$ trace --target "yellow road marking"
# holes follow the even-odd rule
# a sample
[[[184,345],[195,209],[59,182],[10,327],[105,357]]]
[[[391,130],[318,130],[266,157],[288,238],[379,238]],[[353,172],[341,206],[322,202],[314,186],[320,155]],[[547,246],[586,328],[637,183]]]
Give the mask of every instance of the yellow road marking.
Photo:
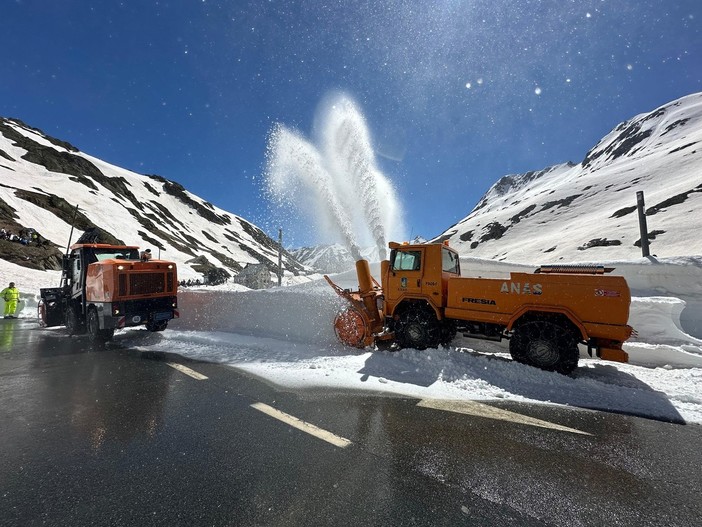
[[[314,436],[340,448],[347,447],[353,443],[347,439],[320,428],[310,423],[303,421],[298,418],[283,412],[263,403],[255,403],[250,406],[268,415],[295,428]]]
[[[584,435],[592,435],[592,434],[546,421],[545,421],[473,401],[449,400],[438,400],[426,399],[420,401],[417,406],[439,410],[500,420],[561,431]]]
[[[166,362],[166,364],[175,369],[197,380],[204,380],[208,379],[208,377],[197,372],[181,364],[177,363],[170,362]]]

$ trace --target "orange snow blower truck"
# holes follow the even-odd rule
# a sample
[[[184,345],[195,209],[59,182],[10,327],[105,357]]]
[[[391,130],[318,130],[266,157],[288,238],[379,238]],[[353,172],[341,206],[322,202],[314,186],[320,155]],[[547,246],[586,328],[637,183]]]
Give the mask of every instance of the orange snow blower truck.
[[[464,336],[497,341],[509,338],[509,349],[513,360],[546,370],[567,374],[576,369],[579,359],[579,343],[587,346],[588,352],[606,360],[628,362],[628,354],[622,350],[622,343],[630,337],[633,330],[628,324],[630,292],[624,277],[606,275],[613,270],[602,266],[542,266],[533,273],[511,273],[509,279],[461,277],[459,255],[445,243],[401,244],[390,242],[390,259],[381,262],[381,286],[371,275],[368,262],[360,259],[356,264],[359,291],[344,290],[325,277],[339,295],[348,301],[348,306],[337,314],[333,325],[339,340],[347,345],[361,348],[377,344],[422,349],[448,344],[460,330]]]

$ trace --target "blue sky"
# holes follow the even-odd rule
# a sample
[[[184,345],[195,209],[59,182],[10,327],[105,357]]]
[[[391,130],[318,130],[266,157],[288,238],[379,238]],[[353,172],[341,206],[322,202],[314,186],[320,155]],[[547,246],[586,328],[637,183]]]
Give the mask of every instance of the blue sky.
[[[485,191],[504,174],[524,172],[567,161],[580,162],[595,143],[621,121],[702,88],[702,3],[697,0],[585,0],[581,1],[421,0],[235,1],[195,0],[148,1],[4,0],[0,24],[0,115],[18,118],[97,157],[139,173],[158,174],[174,180],[218,206],[249,219],[274,236],[279,225],[287,232],[286,245],[314,243],[313,229],[273,210],[262,192],[267,134],[278,121],[311,137],[316,107],[330,92],[341,90],[354,98],[366,116],[382,170],[394,184],[403,203],[408,235],[435,236],[468,214]]]

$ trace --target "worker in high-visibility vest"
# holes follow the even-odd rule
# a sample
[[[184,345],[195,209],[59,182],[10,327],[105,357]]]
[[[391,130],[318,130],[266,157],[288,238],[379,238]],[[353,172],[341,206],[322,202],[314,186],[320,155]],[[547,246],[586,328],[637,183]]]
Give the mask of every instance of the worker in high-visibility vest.
[[[20,295],[19,290],[15,286],[15,282],[10,282],[8,287],[0,292],[0,297],[2,297],[5,302],[4,314],[4,318],[16,318],[15,313],[19,299]]]

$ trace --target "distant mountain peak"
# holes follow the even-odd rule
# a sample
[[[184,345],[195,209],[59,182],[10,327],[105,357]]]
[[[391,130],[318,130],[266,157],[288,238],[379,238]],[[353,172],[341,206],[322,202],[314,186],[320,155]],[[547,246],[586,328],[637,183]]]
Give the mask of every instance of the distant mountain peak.
[[[696,93],[682,98],[662,106],[651,112],[638,115],[631,119],[621,123],[616,127],[588,152],[582,163],[583,168],[598,168],[615,162],[623,158],[643,157],[647,151],[655,151],[664,144],[685,136],[687,132],[699,129],[701,114],[693,109],[702,105],[702,93]]]

